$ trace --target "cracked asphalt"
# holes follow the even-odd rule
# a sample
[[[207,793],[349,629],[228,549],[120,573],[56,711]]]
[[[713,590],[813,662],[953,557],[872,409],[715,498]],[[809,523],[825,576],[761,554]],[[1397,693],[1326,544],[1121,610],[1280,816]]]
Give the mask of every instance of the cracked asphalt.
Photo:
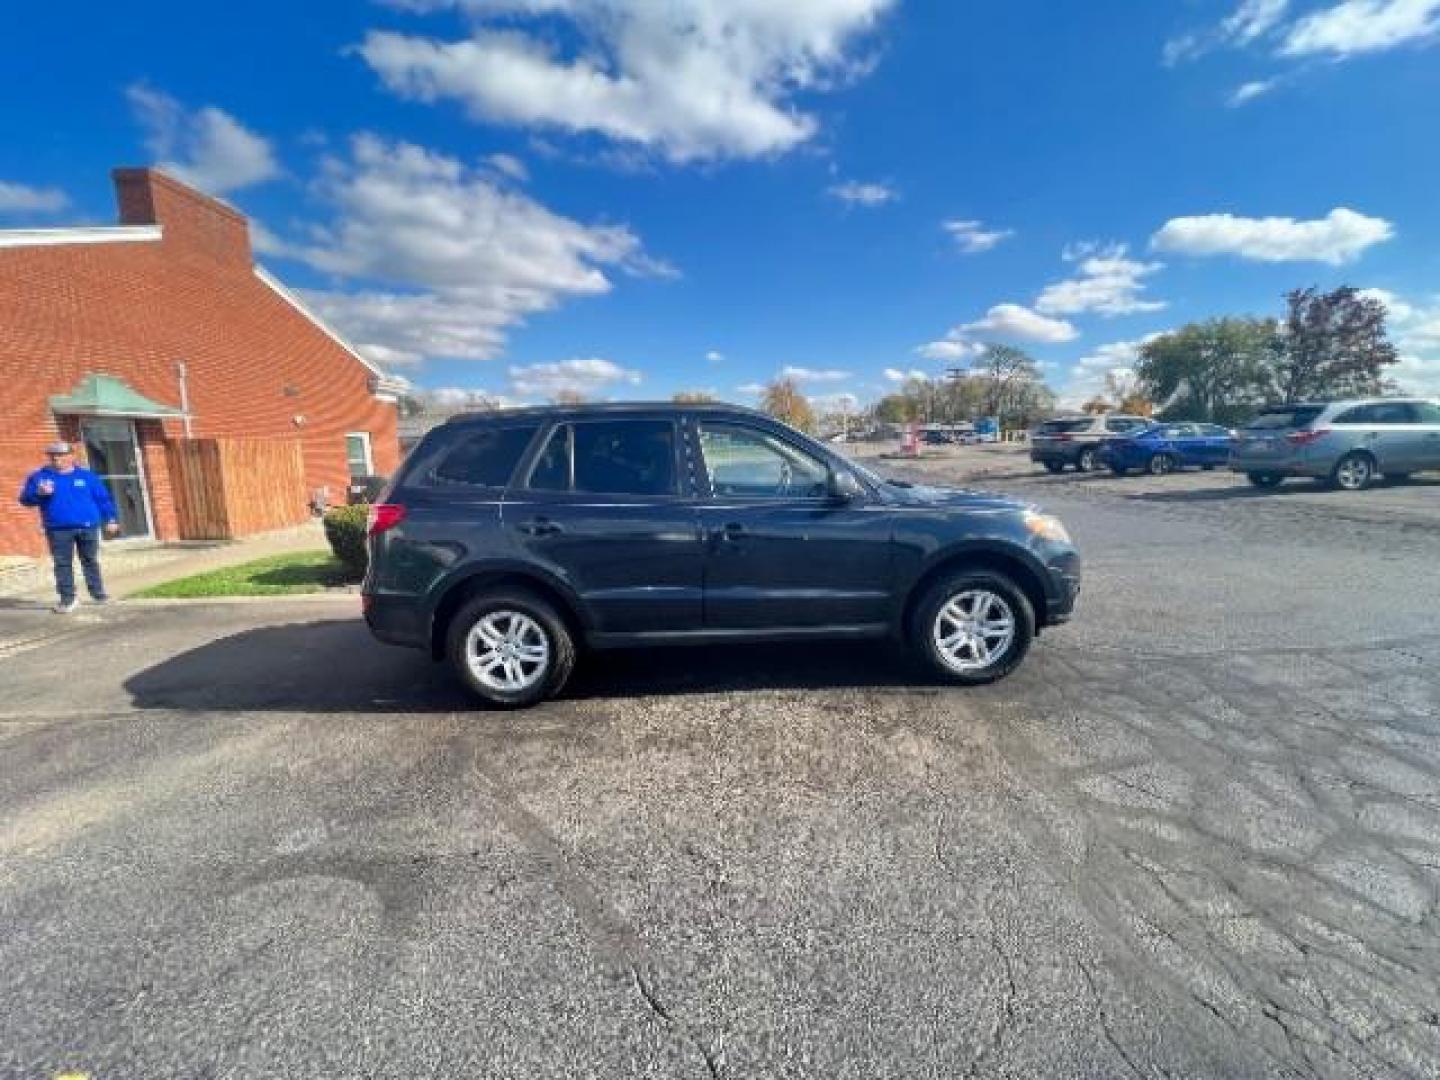
[[[1088,557],[1086,589],[1075,623],[1046,634],[1016,677],[978,692],[929,687],[892,656],[865,645],[629,653],[588,658],[569,697],[524,714],[474,713],[446,675],[421,656],[374,645],[345,602],[121,607],[80,617],[49,641],[46,614],[0,608],[0,1077],[127,1077],[807,1077],[1440,1076],[1440,483],[1345,496],[1303,488],[1257,497],[1220,475],[1122,480],[1013,472],[987,482],[1060,512]],[[940,478],[958,475],[959,458],[910,466]]]

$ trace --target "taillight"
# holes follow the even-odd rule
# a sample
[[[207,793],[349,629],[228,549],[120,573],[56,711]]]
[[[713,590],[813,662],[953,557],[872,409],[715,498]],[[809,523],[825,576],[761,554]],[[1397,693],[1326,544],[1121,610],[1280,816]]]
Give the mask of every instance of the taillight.
[[[1288,442],[1295,446],[1306,446],[1329,434],[1328,428],[1290,432],[1286,437]]]
[[[405,519],[406,511],[405,506],[398,504],[372,504],[369,510],[367,522],[367,531],[370,536],[377,536],[400,524]]]

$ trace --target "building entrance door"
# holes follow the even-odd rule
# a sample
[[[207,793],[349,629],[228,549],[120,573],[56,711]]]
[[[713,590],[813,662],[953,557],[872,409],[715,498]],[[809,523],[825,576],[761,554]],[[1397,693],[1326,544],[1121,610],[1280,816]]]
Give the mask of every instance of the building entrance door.
[[[89,468],[99,476],[108,488],[116,506],[123,538],[153,538],[152,520],[142,458],[134,422],[130,420],[89,418],[81,420],[81,432]]]

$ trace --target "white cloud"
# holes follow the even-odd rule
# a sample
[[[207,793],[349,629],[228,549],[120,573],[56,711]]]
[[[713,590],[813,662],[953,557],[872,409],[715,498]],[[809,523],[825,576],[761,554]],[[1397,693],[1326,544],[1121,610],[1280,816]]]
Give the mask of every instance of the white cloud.
[[[1440,397],[1440,350],[1427,357],[1405,353],[1398,358],[1396,364],[1385,369],[1386,377],[1394,380],[1402,393]]]
[[[67,195],[57,188],[41,188],[0,180],[0,213],[33,214],[55,213],[65,209],[69,202]]]
[[[725,358],[723,354],[717,350],[710,350],[705,355],[706,361],[713,364],[722,362]]]
[[[126,95],[136,115],[147,133],[146,145],[162,170],[190,185],[211,194],[220,195],[266,181],[281,173],[270,143],[243,126],[229,114],[215,107],[205,107],[190,113],[177,100],[140,82],[127,88]]]
[[[1282,55],[1293,57],[1327,55],[1341,60],[1359,54],[1382,51],[1433,37],[1440,31],[1440,0],[1344,0],[1331,7],[1312,13],[1297,21],[1289,30],[1281,50]]]
[[[780,378],[792,380],[798,383],[818,383],[842,381],[851,377],[851,372],[833,369],[815,369],[799,366],[785,366],[780,373]]]
[[[957,361],[972,357],[982,352],[984,347],[956,336],[958,332],[952,331],[952,336],[918,346],[915,350],[916,354],[926,359],[941,361]]]
[[[1022,305],[1011,303],[1004,303],[992,307],[982,319],[959,327],[958,332],[1051,344],[1068,342],[1076,339],[1080,334],[1073,325],[1062,319],[1049,318]]]
[[[1362,298],[1376,300],[1386,307],[1389,318],[1392,322],[1406,322],[1416,315],[1417,309],[1409,303],[1403,300],[1391,291],[1378,288],[1359,289],[1359,294]]]
[[[1096,248],[1092,245],[1066,249],[1065,255],[1071,262],[1080,257],[1080,276],[1048,285],[1042,292],[1035,305],[1039,312],[1050,315],[1092,312],[1113,316],[1161,310],[1167,306],[1164,302],[1141,299],[1140,295],[1146,287],[1145,279],[1164,267],[1159,263],[1145,263],[1130,259],[1126,245],[1117,244],[1104,248]]]
[[[498,183],[485,170],[468,170],[454,159],[413,146],[362,135],[353,139],[350,159],[330,158],[316,190],[333,208],[332,221],[312,228],[302,241],[284,242],[287,252],[351,284],[352,288],[311,291],[308,299],[350,339],[370,349],[390,349],[395,362],[414,362],[427,355],[486,360],[502,351],[508,329],[570,297],[600,295],[613,288],[606,268],[617,267],[636,273],[655,272],[633,233],[621,226],[588,226],[555,213],[526,195]]]
[[[1226,100],[1230,107],[1237,108],[1271,92],[1279,83],[1279,79],[1270,79],[1247,82],[1238,87]]]
[[[904,370],[893,368],[886,368],[883,373],[884,378],[893,383],[902,383],[914,380],[925,380],[929,378],[929,374],[923,370],[918,369]]]
[[[596,133],[655,151],[675,161],[727,157],[753,157],[785,151],[811,138],[819,124],[794,104],[796,93],[822,91],[864,69],[853,55],[860,38],[875,25],[894,0],[808,0],[780,3],[769,0],[669,0],[665,3],[632,3],[625,0],[409,0],[398,6],[421,11],[458,6],[473,16],[474,28],[465,40],[443,40],[384,31],[371,31],[357,50],[393,92],[422,101],[459,100],[479,120]]]
[[[529,176],[527,168],[522,160],[512,155],[503,153],[494,153],[486,157],[485,161],[496,170],[509,178],[518,182],[526,182]]]
[[[544,363],[526,366],[511,366],[508,370],[512,391],[521,398],[553,398],[568,392],[590,397],[612,387],[638,385],[642,380],[640,373],[620,366],[609,360],[597,358],[584,358],[551,363]]]
[[[1138,361],[1140,348],[1163,334],[1153,333],[1136,340],[1114,342],[1100,346],[1074,364],[1070,369],[1068,378],[1060,392],[1060,403],[1067,408],[1078,408],[1106,389],[1107,378],[1118,384],[1122,391],[1128,392],[1135,384],[1134,367]]]
[[[736,387],[738,393],[750,395],[758,395],[764,393],[767,388],[764,384],[753,382]]]
[[[848,181],[828,187],[827,192],[830,196],[848,204],[869,207],[877,207],[898,199],[898,193],[893,186],[882,183],[871,183]]]
[[[1237,8],[1214,29],[1188,33],[1167,42],[1164,51],[1164,61],[1169,65],[1196,58],[1215,49],[1227,46],[1243,47],[1252,44],[1280,26],[1288,13],[1289,0],[1242,0]]]
[[[1222,23],[1221,30],[1226,39],[1242,45],[1249,44],[1263,36],[1280,24],[1288,12],[1289,0],[1242,0],[1237,10]]]
[[[1230,255],[1261,262],[1316,261],[1339,266],[1354,259],[1369,247],[1394,237],[1394,226],[1384,219],[1369,217],[1346,208],[1336,208],[1323,219],[1303,221],[1279,216],[1261,219],[1238,217],[1227,213],[1171,219],[1152,239],[1151,246],[1157,250],[1200,256]]]
[[[971,220],[948,220],[942,223],[942,227],[956,243],[960,250],[968,254],[986,253],[1014,235],[1014,230],[985,229],[982,222]]]

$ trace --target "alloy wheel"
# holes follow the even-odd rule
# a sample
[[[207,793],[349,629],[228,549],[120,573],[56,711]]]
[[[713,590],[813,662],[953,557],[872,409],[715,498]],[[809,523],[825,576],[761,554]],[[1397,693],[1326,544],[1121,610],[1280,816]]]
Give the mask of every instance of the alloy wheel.
[[[1015,641],[1016,623],[1014,612],[1004,598],[989,590],[975,589],[958,593],[942,606],[935,619],[932,635],[937,654],[946,665],[963,674],[975,674],[1000,662]]]
[[[503,609],[486,613],[470,629],[465,642],[465,659],[475,678],[488,689],[505,694],[514,694],[531,688],[546,675],[551,663],[551,646],[547,634],[536,620],[521,612]]]
[[[1346,458],[1337,466],[1335,474],[1336,483],[1344,490],[1354,491],[1361,490],[1369,484],[1373,471],[1369,460],[1362,456],[1355,455]]]

